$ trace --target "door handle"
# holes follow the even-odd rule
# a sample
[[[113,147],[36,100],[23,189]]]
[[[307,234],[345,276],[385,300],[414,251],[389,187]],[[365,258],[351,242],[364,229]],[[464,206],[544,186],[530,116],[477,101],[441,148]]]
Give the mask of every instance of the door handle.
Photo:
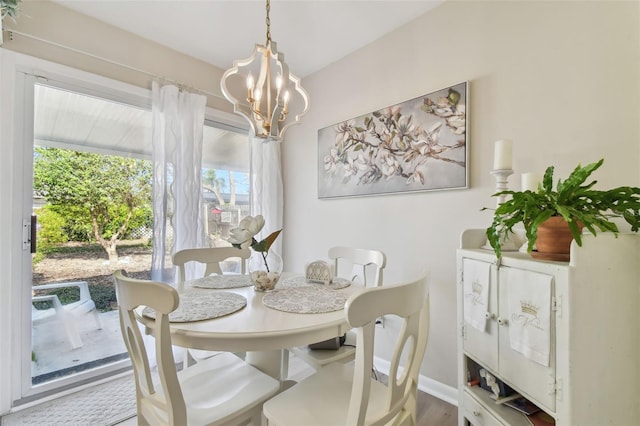
[[[37,247],[37,216],[32,214],[31,218],[30,247],[30,251],[32,254],[36,253]]]

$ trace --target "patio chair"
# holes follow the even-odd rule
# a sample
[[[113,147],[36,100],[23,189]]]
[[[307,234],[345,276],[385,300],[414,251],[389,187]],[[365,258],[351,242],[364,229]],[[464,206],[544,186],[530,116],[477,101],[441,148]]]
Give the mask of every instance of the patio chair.
[[[262,409],[270,425],[284,426],[293,425],[357,425],[416,424],[416,405],[418,377],[427,343],[429,327],[429,304],[427,279],[424,277],[409,283],[364,289],[350,296],[346,303],[345,311],[349,324],[357,330],[358,343],[355,364],[331,363],[265,403]],[[394,315],[402,320],[393,349],[387,384],[374,380],[371,374],[373,363],[375,328],[376,319],[382,315]]]
[[[138,424],[159,425],[217,425],[246,424],[249,420],[254,425],[261,425],[263,402],[278,392],[280,388],[279,382],[231,353],[221,353],[214,357],[201,361],[189,368],[177,372],[172,349],[169,314],[178,308],[180,297],[176,289],[166,283],[129,278],[120,270],[114,274],[120,318],[121,329],[133,366],[136,389]],[[152,381],[149,357],[134,310],[140,306],[147,306],[155,311],[155,360],[158,369],[159,383]]]
[[[78,287],[80,295],[78,301],[62,305],[57,295],[41,295],[32,297],[32,302],[50,301],[54,307],[48,309],[38,310],[32,304],[32,325],[36,326],[45,322],[57,319],[61,320],[64,326],[65,331],[73,349],[79,348],[83,345],[75,323],[86,313],[93,312],[93,316],[96,323],[97,329],[102,329],[102,324],[94,302],[91,298],[88,287],[88,283],[84,281],[73,282],[57,283],[34,286],[33,290],[47,290],[74,287]]]
[[[386,264],[386,256],[382,251],[338,246],[329,249],[328,258],[334,261],[335,276],[347,276],[352,282],[360,281],[366,286],[378,287],[382,285],[383,271]],[[334,362],[346,363],[354,360],[356,351],[353,345],[356,341],[354,331],[348,331],[345,341],[348,345],[343,345],[336,349],[312,349],[308,346],[291,348],[292,352],[316,370]],[[370,265],[374,269],[373,280],[367,281],[367,269]],[[351,266],[351,275],[344,271]]]

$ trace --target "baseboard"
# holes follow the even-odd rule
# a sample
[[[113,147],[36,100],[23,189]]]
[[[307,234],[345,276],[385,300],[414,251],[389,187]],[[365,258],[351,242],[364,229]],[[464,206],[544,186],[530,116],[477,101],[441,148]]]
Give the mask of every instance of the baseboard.
[[[458,389],[434,380],[425,376],[420,373],[418,380],[418,386],[419,390],[433,396],[457,407],[458,405]],[[377,370],[382,373],[388,375],[390,366],[389,361],[378,357],[374,357],[374,365]]]

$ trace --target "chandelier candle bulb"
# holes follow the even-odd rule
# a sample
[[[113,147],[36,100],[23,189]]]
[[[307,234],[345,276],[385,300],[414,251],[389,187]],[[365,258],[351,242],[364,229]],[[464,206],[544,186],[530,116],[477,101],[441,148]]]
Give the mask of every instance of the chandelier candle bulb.
[[[247,75],[246,83],[248,95],[247,101],[251,103],[253,101],[254,81],[253,77],[251,73],[249,73],[248,77]]]
[[[512,169],[512,141],[506,139],[504,140],[499,140],[495,142],[494,155],[494,161],[493,170],[499,170]]]

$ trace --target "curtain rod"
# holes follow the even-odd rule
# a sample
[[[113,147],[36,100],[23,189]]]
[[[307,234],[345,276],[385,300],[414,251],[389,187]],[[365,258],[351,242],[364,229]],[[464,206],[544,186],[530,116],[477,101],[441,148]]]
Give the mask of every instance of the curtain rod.
[[[128,65],[87,52],[68,46],[19,31],[5,28],[3,31],[7,31],[9,35],[9,40],[13,40],[13,34],[17,34],[34,40],[80,54],[114,65],[134,71],[170,83],[177,85],[180,88],[190,89],[201,93],[207,95],[226,100],[222,95],[206,91],[164,76],[160,76],[152,72]]]

